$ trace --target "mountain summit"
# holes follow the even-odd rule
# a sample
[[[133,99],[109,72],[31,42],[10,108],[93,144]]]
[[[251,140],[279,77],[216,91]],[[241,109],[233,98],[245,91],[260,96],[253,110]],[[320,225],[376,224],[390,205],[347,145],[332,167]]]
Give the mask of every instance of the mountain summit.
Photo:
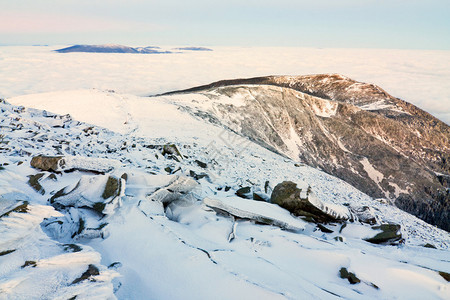
[[[450,163],[450,129],[448,125],[410,103],[394,97],[376,85],[359,82],[338,74],[321,74],[302,76],[272,76],[219,81],[206,85],[168,93],[163,95],[186,94],[181,102],[177,96],[171,97],[191,113],[222,125],[273,151],[322,170],[346,181],[374,198],[386,198],[402,209],[413,214],[429,223],[450,231],[449,211]],[[203,100],[187,101],[201,96]]]

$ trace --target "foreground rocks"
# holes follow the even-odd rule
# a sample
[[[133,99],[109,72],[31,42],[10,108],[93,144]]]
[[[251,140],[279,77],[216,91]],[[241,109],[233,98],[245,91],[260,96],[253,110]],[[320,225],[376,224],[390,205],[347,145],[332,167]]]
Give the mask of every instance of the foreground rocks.
[[[89,171],[101,173],[105,173],[110,171],[119,166],[120,166],[120,162],[110,159],[94,158],[75,156],[48,156],[40,155],[32,158],[30,163],[32,167],[45,171],[57,172],[74,170]]]
[[[303,217],[307,220],[324,223],[348,220],[350,217],[350,213],[346,207],[333,204],[328,204],[321,201],[307,188],[307,189],[298,188],[296,183],[289,181],[285,181],[275,186],[270,199],[271,203],[277,204],[286,209],[295,215]]]

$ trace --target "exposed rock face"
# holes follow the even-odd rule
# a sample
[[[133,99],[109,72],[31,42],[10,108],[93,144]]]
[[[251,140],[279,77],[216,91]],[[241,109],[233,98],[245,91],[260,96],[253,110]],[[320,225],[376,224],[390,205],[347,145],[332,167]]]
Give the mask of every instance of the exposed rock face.
[[[450,127],[444,123],[409,103],[393,97],[377,86],[358,82],[343,76],[333,75],[289,76],[274,76],[222,81],[180,92],[197,92],[210,99],[211,107],[207,112],[191,103],[184,102],[180,104],[196,115],[217,122],[273,151],[303,162],[344,180],[373,197],[390,199],[400,208],[446,230],[450,231],[449,180],[444,180],[450,172]]]
[[[303,216],[309,219],[312,219],[317,222],[332,222],[342,220],[347,220],[349,217],[349,211],[344,207],[333,207],[332,205],[328,205],[322,202],[311,193],[298,188],[296,183],[289,181],[284,181],[276,186],[273,191],[271,197],[271,202],[280,206],[286,209],[295,215],[299,216]]]

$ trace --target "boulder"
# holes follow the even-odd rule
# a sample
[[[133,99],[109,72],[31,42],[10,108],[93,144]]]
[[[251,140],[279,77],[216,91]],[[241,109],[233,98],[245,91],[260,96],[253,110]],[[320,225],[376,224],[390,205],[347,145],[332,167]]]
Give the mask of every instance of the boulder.
[[[68,186],[62,189],[50,198],[50,203],[56,207],[85,207],[93,209],[102,214],[107,214],[112,213],[113,210],[120,205],[121,200],[121,196],[124,192],[125,181],[123,179],[108,175],[98,175],[94,176],[82,176],[81,178],[75,186]]]
[[[289,181],[285,181],[275,186],[271,196],[271,202],[280,206],[286,209],[295,215],[305,217],[305,219],[320,223],[341,221],[350,219],[351,215],[347,207],[320,201],[309,188],[305,190],[298,188],[296,183]]]
[[[365,240],[371,243],[378,244],[395,244],[399,243],[402,239],[401,228],[401,226],[397,224],[381,224],[383,225],[376,226],[372,226],[373,231],[374,230],[381,230],[381,232],[370,238],[366,238]]]
[[[353,213],[360,222],[368,224],[373,225],[377,224],[377,218],[375,212],[371,207],[366,206],[363,206],[359,207],[350,207],[351,212]]]
[[[207,198],[203,199],[203,203],[217,212],[231,215],[239,218],[252,220],[258,223],[276,226],[289,230],[296,231],[302,231],[305,227],[305,222],[291,216],[289,212],[273,204],[260,201],[256,201],[248,199],[244,199],[237,197],[223,197],[221,198]]]
[[[45,171],[54,171],[54,172],[58,171],[62,168],[63,162],[63,156],[46,156],[40,155],[32,158],[31,163],[30,163],[32,167]]]
[[[111,159],[95,158],[76,156],[46,156],[40,155],[32,158],[30,163],[32,167],[45,171],[59,172],[64,171],[77,170],[90,171],[100,173],[104,173],[108,172],[121,165],[119,161],[113,160]]]

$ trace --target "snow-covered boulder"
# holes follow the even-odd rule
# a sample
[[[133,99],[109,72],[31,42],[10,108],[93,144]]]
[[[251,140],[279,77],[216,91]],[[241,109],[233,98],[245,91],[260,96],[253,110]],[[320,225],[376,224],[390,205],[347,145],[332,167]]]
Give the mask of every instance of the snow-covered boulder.
[[[86,207],[91,208],[103,214],[109,214],[121,204],[121,198],[124,194],[125,184],[125,180],[109,175],[102,175],[88,176],[86,175],[81,177],[81,178],[75,186],[68,186],[57,192],[54,196],[50,198],[50,203],[57,207]]]
[[[207,206],[219,212],[225,212],[236,217],[240,218],[253,220],[259,223],[277,226],[287,230],[298,231],[304,230],[305,226],[305,222],[290,215],[288,211],[273,204],[264,202],[247,199],[243,199],[239,197],[224,197],[222,198],[204,198],[203,203]]]
[[[372,237],[364,239],[367,241],[371,243],[378,244],[395,244],[401,242],[402,238],[401,230],[401,226],[397,224],[381,224],[383,225],[376,226],[372,226],[373,230],[377,231],[377,234]]]
[[[31,162],[31,166],[35,168],[40,169],[44,171],[52,171],[57,172],[73,170],[80,170],[97,172],[102,173],[108,172],[120,166],[120,162],[112,159],[95,158],[76,156],[48,156],[40,155],[32,158]]]
[[[199,187],[199,183],[190,177],[178,175],[154,175],[142,172],[134,172],[130,173],[126,173],[123,177],[126,178],[127,187],[125,192],[127,196],[143,198],[167,204],[171,202],[185,197],[188,193],[192,192],[195,188]]]
[[[289,181],[284,181],[277,185],[274,189],[271,196],[271,202],[280,206],[286,209],[295,215],[305,217],[316,222],[325,222],[347,220],[351,218],[351,215],[348,209],[344,206],[328,203],[326,203],[317,198],[309,189],[305,190],[298,188],[296,183]]]

